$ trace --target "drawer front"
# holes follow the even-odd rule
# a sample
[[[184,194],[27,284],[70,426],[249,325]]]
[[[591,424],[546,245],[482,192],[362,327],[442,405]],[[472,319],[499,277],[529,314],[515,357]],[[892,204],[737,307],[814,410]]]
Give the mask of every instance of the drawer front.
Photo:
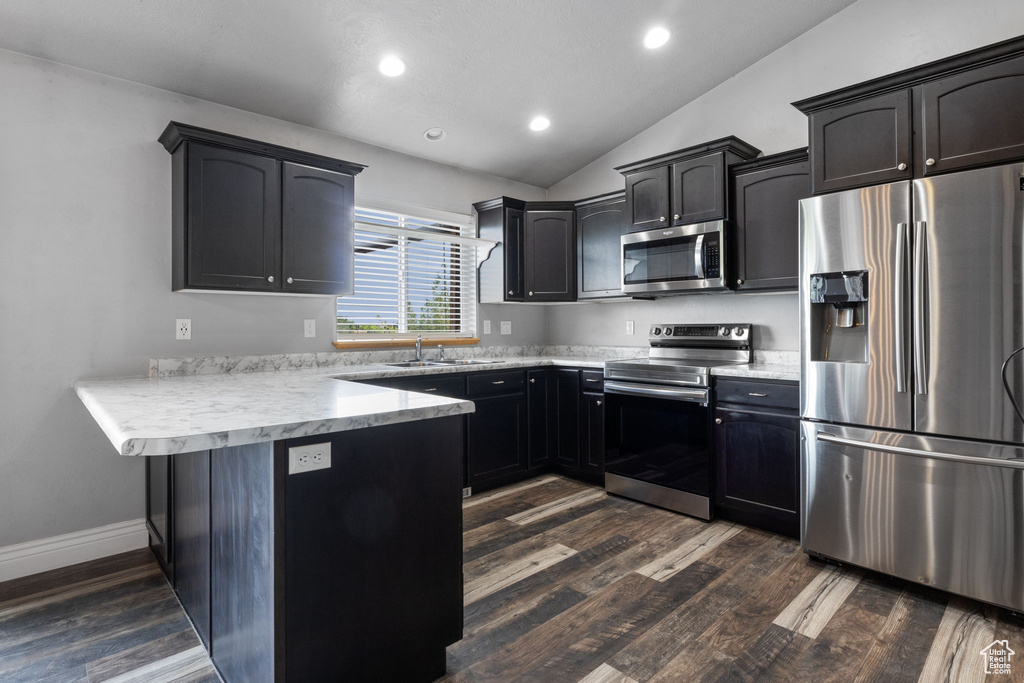
[[[524,371],[505,371],[503,372],[493,372],[473,373],[467,376],[468,397],[479,397],[520,392],[524,391],[525,386]]]
[[[396,380],[391,384],[392,388],[408,391],[423,393],[428,393],[455,398],[462,398],[465,394],[464,377],[455,375],[440,375]]]
[[[738,381],[720,379],[717,383],[716,403],[736,403],[755,406],[776,408],[795,411],[799,410],[799,384],[794,382]]]
[[[581,380],[580,385],[581,391],[597,393],[603,392],[603,383],[604,375],[603,370],[581,370]]]

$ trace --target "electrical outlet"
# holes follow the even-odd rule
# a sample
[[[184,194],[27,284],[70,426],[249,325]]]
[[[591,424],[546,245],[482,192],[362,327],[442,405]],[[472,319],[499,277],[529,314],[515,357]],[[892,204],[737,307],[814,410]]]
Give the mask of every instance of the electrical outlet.
[[[635,335],[635,322],[632,320],[626,320],[626,335]]]
[[[331,468],[331,444],[328,442],[288,448],[289,460],[288,474],[293,474]]]
[[[503,335],[510,335],[512,332],[512,321],[500,321],[500,333]]]
[[[176,340],[191,340],[191,319],[176,319]]]
[[[483,321],[483,334],[491,334],[491,322],[490,320],[487,320]]]
[[[316,336],[315,327],[315,319],[304,319],[304,336],[307,338],[312,338]]]

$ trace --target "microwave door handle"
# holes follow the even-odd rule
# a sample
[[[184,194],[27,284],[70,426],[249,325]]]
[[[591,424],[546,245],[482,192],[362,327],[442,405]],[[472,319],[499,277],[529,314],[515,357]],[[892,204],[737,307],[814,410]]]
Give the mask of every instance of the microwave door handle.
[[[698,234],[696,240],[694,254],[695,275],[697,279],[704,279],[704,257],[703,248],[704,234]]]

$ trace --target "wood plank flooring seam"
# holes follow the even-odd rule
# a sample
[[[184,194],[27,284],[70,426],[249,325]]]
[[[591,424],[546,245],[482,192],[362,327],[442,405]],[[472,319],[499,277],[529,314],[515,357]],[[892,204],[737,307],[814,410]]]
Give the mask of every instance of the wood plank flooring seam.
[[[588,675],[580,679],[578,683],[639,683],[638,681],[624,674],[608,664],[603,663]]]
[[[529,510],[509,516],[506,520],[520,525],[525,526],[581,505],[606,497],[608,495],[602,490],[591,490],[581,492],[541,505]]]
[[[554,476],[548,476],[512,486],[495,491],[473,496],[463,502],[463,509],[474,507],[493,500],[520,492],[527,489],[543,485],[560,479]]]
[[[804,589],[775,619],[772,623],[810,638],[816,638],[860,581],[860,573],[837,567],[829,566],[822,570]]]
[[[726,541],[740,532],[742,528],[732,524],[719,522],[713,524],[693,538],[689,539],[674,549],[636,570],[640,574],[658,581],[663,581],[675,575]]]
[[[513,562],[508,565],[466,584],[464,595],[464,604],[470,604],[503,588],[544,570],[552,565],[577,554],[575,550],[559,544],[555,544],[550,547]]]

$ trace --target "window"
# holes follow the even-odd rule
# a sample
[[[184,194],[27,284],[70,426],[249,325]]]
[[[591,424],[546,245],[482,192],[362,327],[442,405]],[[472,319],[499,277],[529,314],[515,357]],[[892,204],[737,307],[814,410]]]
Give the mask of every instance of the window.
[[[421,335],[425,338],[470,338],[476,335],[476,273],[478,240],[470,217],[447,213],[442,220],[388,210],[357,206],[355,232],[355,294],[337,298],[337,341],[404,339]]]

